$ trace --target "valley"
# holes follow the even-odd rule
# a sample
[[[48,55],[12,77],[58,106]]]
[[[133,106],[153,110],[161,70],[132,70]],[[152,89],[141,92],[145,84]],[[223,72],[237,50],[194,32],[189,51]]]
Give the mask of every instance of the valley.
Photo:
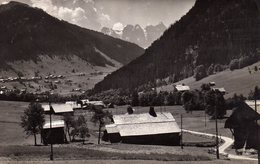
[[[7,64],[12,68],[5,71],[0,71],[1,80],[0,85],[3,91],[8,90],[22,90],[31,93],[38,94],[46,92],[50,92],[55,93],[62,95],[81,94],[85,91],[93,88],[97,82],[102,80],[105,76],[119,68],[122,65],[117,63],[116,67],[111,66],[107,65],[105,67],[97,66],[93,65],[86,61],[76,56],[70,56],[69,58],[65,58],[44,56],[40,56],[40,60],[36,63],[33,61],[16,61],[12,63]]]

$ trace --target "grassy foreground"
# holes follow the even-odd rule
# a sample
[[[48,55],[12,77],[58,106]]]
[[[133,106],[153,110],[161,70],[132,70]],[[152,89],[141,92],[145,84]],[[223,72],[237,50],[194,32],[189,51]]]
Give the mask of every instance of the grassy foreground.
[[[55,160],[73,160],[77,159],[78,160],[101,159],[106,160],[104,159],[123,160],[148,160],[171,161],[206,161],[213,160],[209,156],[205,155],[198,155],[195,153],[194,155],[190,153],[177,154],[163,153],[165,154],[153,153],[149,154],[143,153],[129,153],[109,152],[91,149],[85,148],[61,146],[54,146],[54,156]],[[50,152],[50,147],[46,146],[0,146],[0,157],[6,157],[12,160],[23,160],[27,161],[42,160],[48,160]]]

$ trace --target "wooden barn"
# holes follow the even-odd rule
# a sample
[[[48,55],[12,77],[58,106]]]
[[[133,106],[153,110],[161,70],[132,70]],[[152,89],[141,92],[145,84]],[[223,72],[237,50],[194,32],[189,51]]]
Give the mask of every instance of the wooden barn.
[[[46,115],[46,119],[45,120],[47,121],[43,127],[43,128],[41,131],[41,135],[43,144],[61,144],[67,142],[66,133],[64,130],[65,130],[65,124],[63,119],[62,121],[62,117],[64,114],[68,114],[72,115],[74,114],[73,107],[69,104],[52,104],[50,105],[42,105],[44,112]],[[50,120],[51,122],[51,127],[50,124]],[[54,117],[51,115],[55,115]],[[49,114],[49,119],[48,117]]]
[[[106,131],[108,138],[112,143],[117,142],[127,143],[134,144],[138,144],[161,145],[180,145],[180,133],[181,131],[174,118],[171,113],[166,112],[160,113],[155,113],[153,114],[146,113],[140,114],[136,114],[114,115],[113,118],[114,124],[110,125],[106,125]]]
[[[44,145],[51,144],[62,144],[67,142],[66,134],[64,130],[65,130],[65,124],[63,120],[54,120],[53,122],[52,120],[51,129],[50,126],[50,122],[45,123],[41,132],[41,135],[42,141]]]
[[[256,143],[260,141],[260,130],[259,121],[257,125],[255,121],[260,119],[260,101],[257,101],[257,111],[255,111],[255,102],[253,101],[246,101],[242,103],[241,103],[237,109],[235,109],[231,116],[228,118],[225,124],[225,128],[229,128],[234,136],[234,141],[235,139],[234,145],[235,149],[240,149],[245,147],[246,149],[255,148],[253,149],[258,149],[257,145]]]

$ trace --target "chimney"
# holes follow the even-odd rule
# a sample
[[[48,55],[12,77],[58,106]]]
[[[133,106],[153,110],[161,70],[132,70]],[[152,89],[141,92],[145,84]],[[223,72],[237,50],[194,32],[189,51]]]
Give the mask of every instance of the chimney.
[[[149,114],[154,117],[157,117],[157,115],[154,109],[154,107],[150,107]]]
[[[130,106],[128,106],[127,109],[127,113],[129,114],[133,114],[133,112],[134,112],[132,107]]]

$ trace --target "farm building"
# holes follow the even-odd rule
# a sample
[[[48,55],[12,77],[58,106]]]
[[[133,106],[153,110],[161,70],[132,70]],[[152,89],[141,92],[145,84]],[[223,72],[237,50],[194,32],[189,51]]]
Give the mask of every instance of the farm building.
[[[183,85],[176,85],[174,88],[179,92],[189,91],[190,89],[190,87],[186,85],[182,84]]]
[[[213,91],[218,91],[222,93],[223,94],[227,93],[226,92],[225,88],[221,87],[223,88],[212,88]]]
[[[53,120],[50,128],[50,122],[45,123],[42,130],[41,131],[41,135],[43,144],[47,145],[48,144],[52,143],[53,144],[58,144],[67,143],[66,134],[64,130],[65,128],[65,124],[63,120],[55,120],[54,122]]]
[[[160,113],[155,113],[155,111],[152,115],[150,111],[150,113],[136,114],[114,115],[113,118],[114,124],[106,125],[106,131],[108,138],[112,143],[117,142],[136,144],[143,144],[164,145],[180,145],[180,133],[181,131],[174,118],[171,113],[166,112]]]
[[[68,101],[66,102],[65,103],[65,104],[69,105],[74,109],[72,110],[81,109],[85,107],[79,102],[75,101]]]
[[[74,110],[73,112],[73,107],[69,104],[52,104],[50,105],[42,105],[42,106],[44,110],[45,114],[50,114],[50,111],[52,114],[61,115],[67,113],[73,114]]]
[[[211,86],[215,86],[216,85],[215,82],[211,81],[213,82],[209,82],[210,87]]]
[[[96,107],[103,108],[105,108],[105,105],[103,101],[86,101],[88,102],[84,102],[88,105],[92,105]]]
[[[88,99],[84,99],[84,100],[73,101],[69,101],[65,103],[68,104],[72,106],[74,110],[75,109],[84,109],[91,105],[96,107],[105,108],[105,105],[103,101],[89,101]]]
[[[259,121],[257,125],[255,121],[260,119],[260,113],[259,115],[260,109],[260,101],[257,101],[257,113],[255,110],[255,105],[254,101],[246,101],[242,103],[241,103],[238,108],[236,108],[232,114],[227,120],[225,124],[225,128],[229,128],[231,131],[233,135],[235,140],[234,145],[236,149],[247,148],[247,149],[252,148],[258,149],[256,142],[260,142],[260,130]],[[258,140],[257,138],[258,135]]]

